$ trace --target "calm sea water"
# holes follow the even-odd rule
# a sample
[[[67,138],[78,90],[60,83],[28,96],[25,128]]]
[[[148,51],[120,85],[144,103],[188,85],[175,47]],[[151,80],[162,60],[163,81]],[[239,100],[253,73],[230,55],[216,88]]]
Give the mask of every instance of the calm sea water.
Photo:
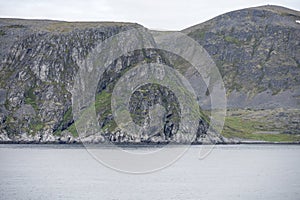
[[[216,146],[206,159],[199,160],[198,156],[201,146],[193,146],[185,153],[183,157],[169,167],[154,173],[139,175],[134,175],[122,173],[112,170],[98,163],[84,148],[76,146],[56,145],[0,145],[0,199],[100,199],[106,200],[129,199],[148,199],[152,200],[161,199],[185,200],[194,199],[216,200],[225,199],[270,199],[275,200],[300,199],[300,146],[292,145],[254,145]]]

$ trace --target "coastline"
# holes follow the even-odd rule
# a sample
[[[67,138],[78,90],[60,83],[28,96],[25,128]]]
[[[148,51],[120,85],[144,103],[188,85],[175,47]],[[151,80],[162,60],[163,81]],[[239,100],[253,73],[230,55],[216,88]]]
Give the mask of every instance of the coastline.
[[[76,141],[71,142],[59,141],[54,141],[56,142],[50,141],[43,142],[29,141],[0,141],[0,144],[11,144],[38,145],[77,145],[81,146],[88,145],[97,145],[110,146],[114,145],[121,146],[131,146],[135,147],[140,146],[157,146],[172,145],[176,146],[185,145],[193,145],[191,146],[198,145],[241,145],[245,144],[250,145],[255,145],[259,144],[266,145],[300,145],[300,141],[290,142],[281,142],[259,141],[243,141],[227,142],[205,143],[196,142],[188,143],[180,143],[158,142],[108,142],[94,143],[90,142],[88,143],[84,143]]]

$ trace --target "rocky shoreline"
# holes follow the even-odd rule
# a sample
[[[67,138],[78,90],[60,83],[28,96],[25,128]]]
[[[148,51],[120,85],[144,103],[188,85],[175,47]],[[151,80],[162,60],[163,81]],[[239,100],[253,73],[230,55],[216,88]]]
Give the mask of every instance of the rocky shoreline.
[[[146,145],[153,146],[176,145],[180,146],[181,145],[241,145],[245,144],[250,145],[256,145],[260,144],[265,145],[300,145],[300,142],[278,142],[258,141],[236,141],[238,142],[234,142],[224,143],[226,142],[212,144],[214,143],[199,143],[197,142],[189,144],[184,144],[178,143],[174,144],[162,143],[142,142],[136,143],[116,143],[112,144],[108,143],[96,143],[91,145],[98,145],[100,144],[104,146],[114,145],[123,146],[134,146],[132,147],[139,146],[148,146]],[[17,145],[19,144],[30,145],[34,144],[35,145],[84,145],[82,142],[74,142],[70,143],[61,141],[59,142],[38,142],[30,141],[26,142],[22,141],[0,141],[0,144],[8,144]]]
[[[260,144],[267,145],[271,144],[282,145],[300,145],[300,141],[286,142],[281,142],[261,141],[253,140],[231,139],[227,139],[222,141],[208,142],[195,141],[190,143],[173,142],[165,141],[154,142],[150,141],[141,141],[137,142],[133,141],[129,142],[122,142],[102,141],[88,140],[86,139],[80,140],[80,138],[71,138],[73,139],[67,138],[56,138],[56,140],[41,141],[27,140],[0,140],[0,144],[23,144],[27,145],[31,144],[35,144],[48,145],[46,144],[55,145],[90,145],[102,145],[106,146],[107,145],[130,146],[145,146],[150,145],[148,146],[153,146],[160,145],[158,146],[169,145],[240,145],[244,144],[255,145]]]

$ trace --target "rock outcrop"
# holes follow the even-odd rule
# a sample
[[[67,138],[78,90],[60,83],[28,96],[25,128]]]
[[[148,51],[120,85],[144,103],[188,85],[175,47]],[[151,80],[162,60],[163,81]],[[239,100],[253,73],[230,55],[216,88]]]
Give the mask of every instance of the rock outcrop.
[[[0,39],[3,45],[0,53],[2,61],[0,70],[1,80],[0,84],[1,134],[1,141],[6,142],[45,143],[60,142],[58,143],[90,142],[94,143],[110,141],[119,143],[162,142],[168,142],[173,141],[179,143],[188,141],[176,135],[179,124],[178,104],[174,104],[176,99],[173,93],[160,86],[150,86],[146,88],[141,88],[133,96],[130,108],[133,120],[143,127],[150,127],[156,119],[149,120],[149,109],[159,103],[165,107],[167,113],[163,113],[161,124],[157,124],[157,130],[154,134],[140,136],[135,133],[127,133],[116,127],[111,110],[111,94],[116,83],[122,74],[139,63],[147,63],[166,62],[160,52],[154,49],[137,50],[121,57],[114,61],[105,72],[98,83],[95,106],[97,114],[97,119],[101,128],[101,132],[93,135],[89,135],[83,138],[77,132],[72,113],[72,91],[76,74],[90,51],[101,42],[114,35],[135,28],[141,28],[139,24],[121,23],[74,23],[51,21],[0,19],[1,35]],[[203,122],[200,126],[208,126],[208,121],[198,118]],[[210,141],[209,137],[199,139],[196,141]],[[139,93],[142,89],[145,96],[141,99]],[[207,133],[201,131],[206,129],[201,128],[198,135]],[[222,137],[218,136],[217,140],[222,142]]]
[[[153,85],[146,85],[139,89],[133,94],[130,106],[131,116],[134,122],[146,128],[152,123],[157,124],[153,135],[138,136],[134,134],[125,132],[116,126],[111,110],[111,94],[114,86],[122,74],[139,63],[158,63],[175,64],[165,58],[165,54],[158,50],[152,49],[134,51],[115,60],[110,66],[98,83],[95,106],[98,121],[102,132],[81,139],[76,130],[72,113],[72,91],[75,77],[83,61],[94,47],[106,39],[121,32],[135,28],[141,28],[141,25],[130,23],[92,23],[86,22],[74,23],[58,21],[10,19],[0,19],[0,40],[1,44],[0,53],[0,141],[4,142],[65,143],[74,143],[82,141],[96,143],[110,141],[118,143],[133,143],[148,142],[161,143],[173,141],[179,143],[189,142],[175,135],[178,129],[180,110],[173,93],[166,88]],[[300,127],[298,111],[300,103],[300,33],[300,12],[276,6],[266,6],[241,10],[228,13],[182,31],[195,40],[205,48],[215,62],[223,78],[228,96],[228,108],[233,109],[248,109],[259,110],[281,108],[280,115],[275,113],[276,118],[268,117],[268,122],[276,123],[280,116],[285,116],[284,125],[284,129],[279,127],[280,132],[287,134],[299,134]],[[209,119],[203,111],[200,118],[195,142],[201,143],[210,142],[218,143],[231,142],[219,134],[212,135],[208,133]],[[149,114],[153,106],[158,104],[165,108],[161,120],[153,120]],[[206,105],[200,105],[204,110]],[[288,115],[284,110],[289,109]]]

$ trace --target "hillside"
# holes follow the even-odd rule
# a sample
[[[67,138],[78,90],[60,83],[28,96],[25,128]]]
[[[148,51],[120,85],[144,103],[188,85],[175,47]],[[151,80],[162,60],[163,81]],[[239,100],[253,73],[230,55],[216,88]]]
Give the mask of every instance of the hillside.
[[[223,136],[217,133],[214,134],[207,132],[209,124],[209,110],[200,102],[201,109],[196,139],[198,143],[209,142],[220,143],[237,142],[241,140],[257,140],[282,142],[287,141],[293,142],[300,141],[299,133],[300,127],[300,24],[295,21],[300,20],[300,12],[276,6],[265,6],[235,11],[221,15],[206,22],[181,31],[195,40],[206,49],[216,64],[224,80],[228,103],[228,109]],[[137,24],[129,23],[101,22],[70,22],[42,20],[0,19],[0,40],[1,44],[0,55],[0,142],[24,142],[45,143],[50,142],[67,143],[80,142],[79,136],[76,130],[72,113],[72,94],[76,73],[85,67],[82,63],[94,47],[116,34],[142,26]],[[130,109],[133,121],[142,126],[149,126],[149,117],[150,108],[160,102],[167,112],[163,119],[163,128],[150,137],[146,135],[142,137],[133,133],[127,133],[116,126],[111,109],[111,97],[114,86],[123,74],[134,67],[139,63],[161,63],[168,64],[174,67],[181,67],[180,71],[185,71],[185,64],[179,66],[178,58],[169,61],[166,57],[167,53],[155,49],[135,50],[122,56],[111,63],[99,81],[95,98],[95,108],[97,115],[97,120],[101,129],[99,133],[82,139],[89,142],[102,142],[111,141],[119,143],[162,142],[174,141],[178,143],[186,142],[177,134],[180,110],[175,95],[166,88],[155,85],[145,85],[137,90],[133,95]]]
[[[299,81],[300,53],[300,42],[298,38],[300,37],[300,24],[296,22],[300,17],[300,12],[274,6],[263,6],[265,7],[250,8],[231,12],[217,17],[204,23],[194,26],[183,31],[204,46],[216,63],[223,77],[229,97],[228,107],[256,108],[275,108],[279,107],[294,108],[299,108],[300,79]]]
[[[300,19],[300,12],[277,6],[262,6],[235,11],[221,15],[201,24],[188,28],[182,31],[198,42],[207,50],[214,60],[218,67],[223,78],[226,88],[229,112],[227,114],[227,122],[225,128],[225,135],[231,137],[244,137],[248,139],[253,139],[279,141],[286,140],[286,136],[282,134],[282,138],[275,134],[282,133],[286,133],[299,134],[300,114],[299,116],[300,96],[300,24],[298,20]]]

